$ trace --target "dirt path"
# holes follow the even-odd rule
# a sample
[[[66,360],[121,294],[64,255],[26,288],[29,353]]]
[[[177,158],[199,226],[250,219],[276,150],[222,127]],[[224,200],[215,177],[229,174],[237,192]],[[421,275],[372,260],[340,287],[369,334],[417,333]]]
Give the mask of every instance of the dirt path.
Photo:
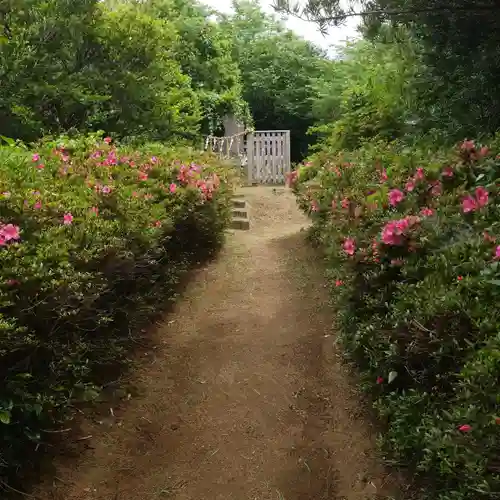
[[[304,241],[302,229],[308,223],[297,210],[291,194],[266,188],[244,189],[251,206],[252,230],[231,235],[227,246],[220,258],[198,274],[174,312],[156,332],[155,341],[159,346],[140,372],[137,381],[141,394],[114,411],[107,425],[96,426],[91,449],[75,464],[58,467],[56,483],[35,494],[44,500],[152,500],[165,498],[179,500],[359,500],[386,498],[391,481],[374,457],[372,431],[359,405],[359,396],[339,360],[331,329],[332,317],[317,260]]]

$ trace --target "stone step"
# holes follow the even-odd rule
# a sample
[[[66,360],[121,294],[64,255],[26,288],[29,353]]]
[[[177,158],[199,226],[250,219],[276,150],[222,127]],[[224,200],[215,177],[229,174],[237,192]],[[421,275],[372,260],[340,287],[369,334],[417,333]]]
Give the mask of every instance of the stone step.
[[[233,208],[232,211],[232,217],[235,218],[249,218],[247,209],[243,208]]]
[[[231,223],[231,228],[234,229],[245,230],[249,230],[250,228],[250,222],[248,218],[233,217]]]
[[[232,203],[234,208],[245,208],[247,204],[246,200],[245,200],[242,198],[233,198]]]

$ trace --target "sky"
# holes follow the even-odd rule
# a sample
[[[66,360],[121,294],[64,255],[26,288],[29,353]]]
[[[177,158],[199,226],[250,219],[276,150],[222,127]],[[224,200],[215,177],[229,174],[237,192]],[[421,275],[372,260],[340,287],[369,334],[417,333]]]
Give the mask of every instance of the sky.
[[[326,50],[331,54],[336,53],[332,46],[344,43],[347,37],[350,39],[359,37],[355,29],[359,21],[355,18],[349,18],[345,26],[329,28],[329,33],[325,36],[322,35],[314,24],[293,17],[289,17],[286,22],[287,27],[302,37],[319,46]],[[231,13],[232,0],[201,0],[201,2],[221,12]],[[265,12],[273,13],[272,4],[272,0],[260,0],[260,4]]]

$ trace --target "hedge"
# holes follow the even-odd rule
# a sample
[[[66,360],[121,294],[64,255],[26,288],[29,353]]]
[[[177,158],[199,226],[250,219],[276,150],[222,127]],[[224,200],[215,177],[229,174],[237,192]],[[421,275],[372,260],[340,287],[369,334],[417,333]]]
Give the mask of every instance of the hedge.
[[[119,361],[125,363],[131,342],[130,333],[156,310],[166,307],[175,297],[179,282],[194,262],[211,254],[220,247],[229,218],[231,187],[229,172],[213,158],[186,149],[177,151],[155,144],[136,149],[115,146],[110,138],[90,136],[43,141],[34,150],[8,140],[10,146],[0,147],[0,372],[3,383],[0,388],[0,477],[20,469],[34,449],[43,450],[51,432],[71,417],[74,404],[97,397],[102,376]]]
[[[362,374],[363,387],[373,396],[375,408],[385,423],[380,443],[388,461],[414,472],[423,497],[435,500],[500,499],[500,390],[500,310],[496,300],[500,298],[500,150],[498,137],[487,146],[468,140],[450,150],[432,150],[424,146],[410,149],[399,143],[372,142],[353,152],[334,153],[324,148],[293,173],[290,180],[300,206],[312,219],[311,238],[324,249],[332,300],[338,316],[337,327],[348,359],[357,363]]]

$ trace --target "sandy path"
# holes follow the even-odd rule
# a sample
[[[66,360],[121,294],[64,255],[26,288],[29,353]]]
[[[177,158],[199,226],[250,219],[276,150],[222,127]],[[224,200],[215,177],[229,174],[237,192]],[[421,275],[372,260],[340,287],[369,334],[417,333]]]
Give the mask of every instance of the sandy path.
[[[304,241],[302,229],[308,223],[297,210],[291,194],[266,188],[243,189],[252,207],[252,230],[232,234],[222,255],[198,274],[174,312],[154,334],[157,348],[136,376],[141,395],[113,411],[112,423],[94,428],[92,446],[77,462],[58,466],[54,485],[44,487],[35,495],[45,500],[151,500],[156,499],[195,500],[356,500],[386,498],[390,480],[374,456],[372,431],[359,405],[360,398],[339,359],[331,329],[332,317],[317,260]]]

